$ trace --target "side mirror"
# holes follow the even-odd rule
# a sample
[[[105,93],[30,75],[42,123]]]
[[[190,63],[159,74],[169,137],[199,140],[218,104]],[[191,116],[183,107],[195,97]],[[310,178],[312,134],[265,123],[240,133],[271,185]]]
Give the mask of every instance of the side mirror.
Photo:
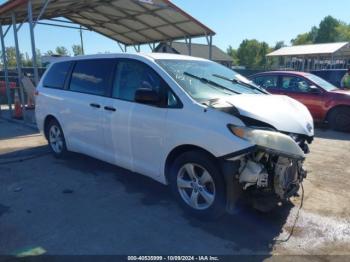
[[[150,105],[159,105],[160,101],[161,101],[160,96],[157,92],[149,88],[140,88],[136,90],[135,97],[135,101],[138,103]]]
[[[310,93],[315,94],[320,94],[321,93],[320,89],[316,86],[315,85],[311,85],[309,91]]]

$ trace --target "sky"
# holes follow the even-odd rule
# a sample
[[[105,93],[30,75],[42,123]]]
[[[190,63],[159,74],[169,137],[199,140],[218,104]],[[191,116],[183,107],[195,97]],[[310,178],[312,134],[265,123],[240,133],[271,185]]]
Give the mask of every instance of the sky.
[[[318,25],[325,16],[331,15],[350,24],[350,0],[173,0],[171,1],[216,32],[214,39],[214,44],[225,51],[230,44],[236,49],[244,39],[255,39],[266,42],[273,47],[277,41],[283,41],[287,44],[299,34],[309,31],[313,25]],[[38,25],[35,29],[36,46],[43,53],[49,50],[54,50],[56,46],[65,46],[71,51],[72,44],[80,44],[80,38],[79,31],[74,29],[67,29]],[[85,54],[92,54],[108,52],[114,53],[121,52],[116,42],[92,32],[84,31],[83,35],[84,39]],[[30,43],[28,25],[24,25],[19,32],[20,51],[30,53]],[[5,40],[6,46],[14,46],[13,35],[11,29]],[[206,39],[196,39],[192,42],[204,43]],[[141,51],[146,52],[150,51],[148,47],[143,47]],[[7,2],[0,0],[0,3]],[[128,50],[134,52],[132,48]]]

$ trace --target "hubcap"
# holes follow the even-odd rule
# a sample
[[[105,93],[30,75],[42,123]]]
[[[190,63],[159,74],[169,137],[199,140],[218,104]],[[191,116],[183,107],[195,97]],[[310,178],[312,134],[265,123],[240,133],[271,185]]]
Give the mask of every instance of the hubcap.
[[[213,178],[207,170],[201,166],[196,164],[188,163],[181,168],[178,173],[177,178],[177,184],[178,190],[184,202],[193,208],[199,210],[203,210],[209,208],[213,203],[215,199],[215,184]]]
[[[63,148],[63,139],[62,134],[58,126],[54,125],[50,127],[49,134],[49,139],[50,145],[54,152],[58,154],[59,154],[62,152]]]

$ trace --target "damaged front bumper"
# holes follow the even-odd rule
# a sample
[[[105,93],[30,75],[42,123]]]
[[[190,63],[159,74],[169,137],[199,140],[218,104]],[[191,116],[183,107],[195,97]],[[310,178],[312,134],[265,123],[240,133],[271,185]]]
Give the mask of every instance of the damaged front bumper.
[[[243,191],[252,193],[251,195],[262,200],[265,196],[271,199],[272,195],[276,201],[270,201],[275,203],[286,200],[296,195],[300,188],[302,181],[306,178],[307,174],[303,167],[305,156],[309,151],[306,140],[298,138],[297,140],[290,136],[277,132],[262,130],[250,130],[242,132],[242,130],[232,130],[233,133],[237,133],[256,145],[234,154],[225,156],[225,162],[234,163],[236,169],[234,178]],[[232,207],[232,198],[230,203]]]

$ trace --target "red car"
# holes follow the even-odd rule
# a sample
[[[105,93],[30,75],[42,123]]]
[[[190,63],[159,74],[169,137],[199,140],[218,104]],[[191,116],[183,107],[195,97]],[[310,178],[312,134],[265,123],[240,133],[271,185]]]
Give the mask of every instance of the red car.
[[[315,75],[303,72],[285,71],[274,71],[270,72],[259,73],[249,77],[253,82],[273,94],[286,95],[291,97],[303,103],[310,111],[316,122],[328,122],[331,128],[338,131],[350,132],[350,90],[343,90],[339,89],[330,83]]]

